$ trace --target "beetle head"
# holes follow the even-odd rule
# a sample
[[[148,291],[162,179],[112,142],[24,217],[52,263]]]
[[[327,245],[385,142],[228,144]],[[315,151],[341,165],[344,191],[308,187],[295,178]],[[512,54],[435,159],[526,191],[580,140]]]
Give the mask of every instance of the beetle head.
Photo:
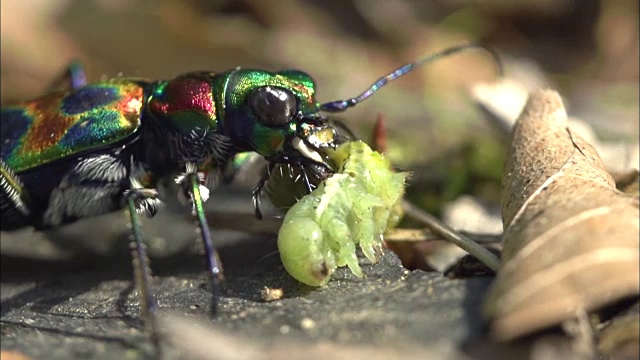
[[[315,84],[309,75],[300,71],[290,70],[274,73],[258,70],[245,70],[237,69],[227,73],[221,103],[224,104],[219,112],[221,129],[241,151],[254,151],[263,156],[269,161],[279,163],[298,164],[304,166],[312,164],[326,164],[326,157],[322,155],[322,148],[334,147],[335,130],[318,112],[318,104],[315,99]]]

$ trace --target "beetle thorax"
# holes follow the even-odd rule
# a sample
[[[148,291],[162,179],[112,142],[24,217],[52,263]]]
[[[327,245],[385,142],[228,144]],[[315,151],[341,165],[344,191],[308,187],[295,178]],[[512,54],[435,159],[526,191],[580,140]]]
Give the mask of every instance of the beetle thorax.
[[[177,158],[175,160],[181,163],[191,162],[199,165],[224,162],[228,158],[231,151],[231,139],[220,133],[212,80],[213,74],[205,73],[190,73],[169,81],[157,82],[149,100],[149,111],[152,117],[168,139],[167,140]]]

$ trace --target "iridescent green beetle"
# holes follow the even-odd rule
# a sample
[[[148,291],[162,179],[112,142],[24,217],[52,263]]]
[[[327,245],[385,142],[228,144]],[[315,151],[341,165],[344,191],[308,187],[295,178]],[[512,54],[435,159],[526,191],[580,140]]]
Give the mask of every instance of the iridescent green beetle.
[[[236,156],[244,152],[255,152],[268,160],[270,170],[278,163],[298,168],[309,191],[314,187],[308,177],[324,179],[333,172],[326,151],[337,146],[336,131],[323,114],[343,111],[366,99],[387,83],[426,63],[450,54],[472,48],[488,49],[474,43],[448,49],[402,67],[378,80],[371,88],[355,98],[320,104],[315,99],[315,84],[309,75],[294,69],[274,73],[261,70],[235,69],[220,73],[191,72],[166,81],[151,81],[134,78],[120,78],[87,85],[80,67],[70,67],[71,89],[53,92],[43,97],[1,108],[0,187],[1,231],[12,230],[28,226],[47,229],[88,217],[125,208],[129,209],[135,240],[134,267],[146,314],[154,314],[156,303],[149,284],[150,273],[136,213],[153,216],[159,204],[156,187],[161,179],[169,177],[181,184],[180,198],[189,202],[198,218],[213,290],[212,313],[216,308],[220,272],[201,203],[208,199],[208,186]],[[270,175],[268,170],[259,182],[253,194],[257,215],[260,192]]]
[[[184,195],[191,196],[195,212],[198,216],[207,254],[208,266],[216,292],[219,271],[202,208],[209,191],[205,185],[211,183],[236,155],[243,152],[254,151],[274,163],[286,163],[305,168],[312,164],[325,164],[318,150],[333,146],[333,130],[318,113],[314,82],[307,74],[297,71],[270,72],[259,70],[234,69],[223,73],[192,72],[168,81],[149,81],[121,78],[52,93],[37,99],[2,108],[1,127],[0,199],[2,206],[1,230],[12,230],[28,226],[38,229],[47,229],[88,217],[130,207],[139,258],[146,262],[135,213],[154,215],[159,203],[155,188],[161,179],[168,176],[183,184]],[[137,266],[142,288],[148,288],[146,267]],[[143,292],[149,296],[146,303],[150,310],[156,309],[150,291]]]

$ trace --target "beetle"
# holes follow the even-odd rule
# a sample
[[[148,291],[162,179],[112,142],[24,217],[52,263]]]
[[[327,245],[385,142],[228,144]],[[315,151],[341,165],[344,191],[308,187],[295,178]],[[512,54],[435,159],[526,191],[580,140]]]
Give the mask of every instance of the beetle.
[[[278,164],[298,169],[308,190],[314,186],[309,177],[324,179],[333,172],[322,150],[335,147],[339,142],[335,126],[330,123],[326,114],[341,112],[362,102],[388,83],[429,62],[460,51],[476,48],[487,50],[499,64],[498,56],[490,49],[479,44],[462,44],[405,65],[382,77],[363,93],[353,98],[320,104],[315,98],[315,83],[308,74],[297,70],[274,72],[238,68],[219,73],[201,71],[187,73],[170,80],[151,81],[137,78],[118,78],[87,85],[83,70],[77,66],[69,68],[70,89],[55,91],[36,99],[5,107],[1,109],[0,190],[1,230],[8,231],[30,226],[38,230],[53,228],[88,217],[126,208],[129,212],[135,248],[133,252],[136,284],[141,292],[144,315],[152,320],[157,307],[150,283],[150,270],[140,229],[138,214],[154,216],[160,203],[156,187],[161,179],[172,178],[180,185],[179,198],[192,207],[198,221],[213,293],[211,311],[215,315],[219,290],[220,272],[202,204],[208,197],[209,187],[238,154],[252,151],[265,158],[269,165],[252,193],[256,214],[260,218],[259,199],[270,172]]]

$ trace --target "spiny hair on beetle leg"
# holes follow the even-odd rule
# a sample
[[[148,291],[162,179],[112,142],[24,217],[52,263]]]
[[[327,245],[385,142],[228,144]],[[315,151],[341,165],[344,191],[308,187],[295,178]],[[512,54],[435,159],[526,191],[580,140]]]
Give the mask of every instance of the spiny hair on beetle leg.
[[[0,191],[4,192],[9,200],[22,215],[29,216],[30,211],[22,199],[22,193],[24,186],[20,180],[9,166],[5,164],[5,162],[0,159],[0,167],[2,171],[2,176],[0,176]]]
[[[143,215],[149,218],[153,217],[157,213],[160,206],[162,204],[160,200],[156,199],[145,199],[139,202],[136,206],[136,214]]]
[[[200,194],[200,195],[202,202],[206,202],[209,199],[210,193],[209,189],[205,186],[204,185],[200,185],[198,186]]]
[[[131,189],[125,193],[125,198],[130,191],[138,191],[145,195],[145,196],[135,200],[136,210],[137,215],[143,215],[149,218],[153,217],[164,203],[158,198],[156,189],[145,189],[138,179],[134,178],[130,178]]]
[[[233,145],[230,138],[224,135],[218,133],[208,128],[202,128],[198,127],[191,130],[187,135],[179,133],[170,135],[170,140],[182,158],[186,161],[190,162],[201,163],[212,159],[217,162],[221,162],[229,158]]]
[[[203,203],[209,199],[210,192],[209,188],[205,185],[207,182],[207,175],[203,172],[198,172],[197,166],[194,163],[188,162],[185,165],[185,171],[177,176],[174,181],[180,186],[181,190],[177,193],[178,201],[184,206],[188,206],[192,205],[192,200],[190,194],[192,190],[190,181],[189,180],[189,175],[193,174],[197,174],[200,185],[198,186],[200,194],[200,197]]]

